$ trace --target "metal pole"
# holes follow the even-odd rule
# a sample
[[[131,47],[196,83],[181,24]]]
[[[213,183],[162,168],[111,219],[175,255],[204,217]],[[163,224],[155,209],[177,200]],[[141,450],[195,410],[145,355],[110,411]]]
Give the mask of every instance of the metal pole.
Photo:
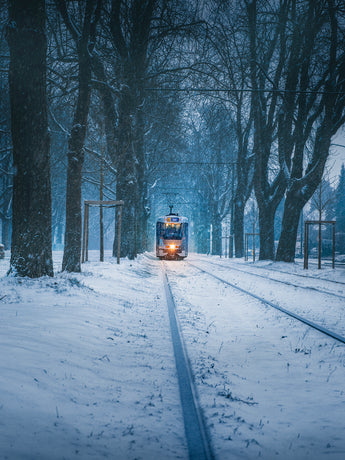
[[[255,222],[253,222],[253,262],[255,262]]]
[[[234,257],[233,245],[233,241],[232,236],[234,233],[234,203],[235,183],[235,170],[236,162],[232,162],[232,168],[231,172],[232,176],[231,195],[231,213],[230,230],[229,251],[229,257],[232,258]]]
[[[333,243],[332,260],[332,267],[334,270],[335,266],[335,223],[332,224],[333,228]]]

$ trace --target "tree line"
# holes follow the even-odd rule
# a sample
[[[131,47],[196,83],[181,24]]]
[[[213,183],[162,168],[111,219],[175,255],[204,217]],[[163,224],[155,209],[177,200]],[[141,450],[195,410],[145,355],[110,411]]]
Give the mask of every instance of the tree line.
[[[147,249],[150,213],[164,200],[162,189],[180,187],[182,198],[198,205],[191,205],[199,248],[202,252],[206,229],[205,221],[212,223],[214,253],[221,248],[222,221],[229,215],[237,258],[244,255],[243,239],[245,207],[253,190],[258,208],[260,240],[260,258],[290,262],[294,260],[298,226],[301,213],[321,182],[327,161],[332,151],[332,138],[343,127],[345,120],[345,8],[340,0],[221,1],[141,0],[88,0],[80,1],[8,0],[7,7],[0,11],[5,39],[1,40],[1,94],[6,116],[1,121],[1,168],[3,172],[1,199],[1,219],[8,224],[8,210],[12,209],[11,271],[26,276],[52,275],[52,227],[65,219],[63,270],[80,271],[82,199],[86,178],[98,181],[84,170],[99,157],[100,141],[104,144],[112,197],[125,200],[121,256],[132,258]],[[282,222],[277,251],[275,247],[274,219],[279,205],[283,205]],[[67,203],[64,210],[55,195],[61,191]]]

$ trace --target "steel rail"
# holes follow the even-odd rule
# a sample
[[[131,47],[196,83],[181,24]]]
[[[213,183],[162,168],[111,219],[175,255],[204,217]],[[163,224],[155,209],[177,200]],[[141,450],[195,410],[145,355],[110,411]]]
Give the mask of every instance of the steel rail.
[[[313,287],[307,286],[303,286],[286,281],[275,279],[268,276],[263,275],[240,269],[239,268],[227,265],[228,266],[211,261],[207,261],[205,262],[216,266],[235,271],[262,278],[271,281],[302,289],[309,290],[323,294],[333,296],[341,299],[345,299],[345,296]],[[273,269],[270,271],[274,273]]]
[[[345,285],[345,283],[340,281],[332,280],[326,278],[303,274],[298,274],[281,270],[274,268],[274,269],[264,266],[258,266],[257,264],[256,268],[260,270],[264,270],[265,269],[272,272],[277,272],[291,276],[306,278],[314,279],[318,280],[336,284]],[[300,263],[297,261],[295,261],[296,264]],[[337,262],[336,265],[337,267]]]
[[[238,286],[211,273],[206,270],[199,267],[192,263],[186,262],[191,266],[225,284],[226,284],[239,291],[254,298],[264,304],[268,305],[273,308],[280,311],[285,314],[299,321],[320,332],[344,344],[345,344],[345,337],[342,336],[334,332],[330,331],[322,326],[315,323],[303,317],[269,301],[258,296]]]
[[[184,421],[185,432],[190,460],[211,460],[214,458],[202,415],[199,407],[197,393],[194,383],[192,373],[177,314],[176,306],[174,300],[168,278],[164,262],[162,260],[161,265],[165,292],[168,309],[170,325],[178,378],[181,403]]]

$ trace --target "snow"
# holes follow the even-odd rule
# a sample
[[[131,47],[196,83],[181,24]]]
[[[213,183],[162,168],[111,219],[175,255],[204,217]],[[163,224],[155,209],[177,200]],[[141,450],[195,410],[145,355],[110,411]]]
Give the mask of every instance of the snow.
[[[102,458],[131,459],[188,459],[168,315],[159,263],[151,254],[141,255],[136,261],[122,260],[119,266],[108,254],[104,263],[97,261],[98,253],[92,253],[81,274],[60,273],[62,253],[54,252],[55,278],[23,279],[5,275],[9,265],[9,254],[0,264],[0,459],[97,459]],[[345,387],[345,346],[225,285],[189,265],[189,261],[223,278],[345,335],[344,317],[345,295],[344,269],[303,270],[299,264],[255,263],[192,254],[184,261],[167,261],[166,265],[199,395],[201,405],[217,459],[345,459]],[[269,276],[277,281],[260,278],[250,273]],[[340,296],[328,296],[326,291]]]

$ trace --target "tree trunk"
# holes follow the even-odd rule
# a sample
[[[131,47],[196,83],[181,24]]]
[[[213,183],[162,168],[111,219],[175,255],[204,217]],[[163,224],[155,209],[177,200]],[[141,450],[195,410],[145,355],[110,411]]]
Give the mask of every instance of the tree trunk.
[[[276,261],[294,262],[295,256],[295,250],[300,214],[305,203],[300,201],[296,195],[292,193],[288,193],[285,201],[283,218],[282,223],[282,228],[278,246],[276,256]]]
[[[259,260],[274,260],[274,219],[276,208],[272,209],[272,207],[263,207],[260,209],[259,207],[259,216],[260,238],[260,245]]]
[[[122,216],[121,245],[121,249],[120,253],[121,257],[127,257],[132,261],[137,255],[137,240],[138,192],[137,168],[133,148],[132,115],[133,111],[132,109],[133,103],[129,90],[125,90],[120,100],[119,107],[118,145],[118,152],[116,194],[116,199],[124,201]],[[113,249],[113,255],[116,256],[116,239],[115,237]]]
[[[212,255],[221,255],[222,243],[222,236],[221,221],[218,216],[213,216],[212,223]]]
[[[235,253],[235,257],[240,258],[244,256],[244,243],[243,239],[244,233],[244,206],[243,202],[235,198],[234,205],[234,231]]]
[[[13,148],[13,164],[16,171],[13,183],[13,227],[11,261],[11,271],[21,276],[38,277],[45,275],[53,276],[51,221],[50,143],[48,131],[46,86],[46,57],[47,45],[45,31],[45,0],[39,0],[9,0],[9,11],[8,41],[10,50],[10,68],[9,77],[11,112],[11,124]]]
[[[138,244],[137,249],[140,254],[147,250],[147,246],[148,220],[150,214],[148,206],[147,173],[147,169],[145,161],[144,130],[144,115],[142,107],[143,104],[139,104],[139,109],[137,109],[136,124],[136,136],[135,149],[138,166],[137,168],[138,182],[138,211],[137,240]]]
[[[62,269],[71,272],[81,272],[81,267],[80,263],[81,245],[82,211],[81,195],[82,175],[82,170],[84,159],[84,145],[86,133],[87,120],[89,111],[91,88],[90,84],[91,80],[91,68],[87,49],[79,59],[79,90],[76,110],[68,146],[68,160],[67,179],[66,202],[66,217],[65,242]]]
[[[99,18],[100,10],[100,2],[96,4],[96,0],[89,0],[86,2],[83,22],[82,33],[78,33],[76,28],[72,26],[65,3],[59,3],[60,12],[76,44],[78,56],[78,95],[71,132],[68,145],[68,162],[67,177],[65,242],[62,269],[71,272],[81,272],[81,267],[80,259],[81,251],[82,209],[81,197],[82,175],[82,169],[84,161],[84,146],[90,102],[91,90],[91,54],[94,46],[96,25]]]
[[[72,131],[69,143],[68,156],[67,181],[66,198],[66,217],[65,240],[62,269],[71,272],[81,272],[81,267],[80,263],[81,243],[82,214],[81,207],[81,196],[82,168],[84,159],[83,144],[83,140],[85,136],[85,128],[84,133],[80,132],[82,127],[78,126]],[[79,147],[81,143],[81,149]]]
[[[7,218],[3,218],[5,219],[2,219],[2,243],[4,244],[5,250],[8,250],[10,248],[10,244],[11,238],[10,239],[11,229],[11,220]]]

